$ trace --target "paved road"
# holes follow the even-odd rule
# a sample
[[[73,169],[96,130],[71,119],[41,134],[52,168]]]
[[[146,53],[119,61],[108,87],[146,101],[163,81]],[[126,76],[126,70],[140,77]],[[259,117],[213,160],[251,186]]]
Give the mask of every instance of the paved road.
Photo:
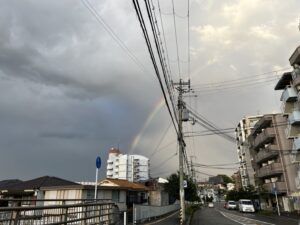
[[[197,211],[194,215],[191,225],[248,225],[298,225],[298,219],[290,218],[282,216],[281,217],[275,216],[266,216],[250,213],[240,213],[236,211],[223,209],[221,206],[218,206],[214,208],[204,208]]]
[[[148,223],[144,223],[144,225],[175,225],[179,224],[180,220],[179,222],[179,211],[176,212],[171,214],[164,218],[154,221]]]

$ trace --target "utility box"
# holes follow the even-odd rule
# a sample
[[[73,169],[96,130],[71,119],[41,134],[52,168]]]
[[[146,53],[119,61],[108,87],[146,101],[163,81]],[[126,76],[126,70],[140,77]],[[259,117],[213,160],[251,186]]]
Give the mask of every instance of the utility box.
[[[292,67],[293,66],[296,64],[300,66],[300,47],[299,45],[291,56],[289,60]]]
[[[185,121],[183,122],[189,121],[189,112],[185,107],[182,111],[182,121]]]

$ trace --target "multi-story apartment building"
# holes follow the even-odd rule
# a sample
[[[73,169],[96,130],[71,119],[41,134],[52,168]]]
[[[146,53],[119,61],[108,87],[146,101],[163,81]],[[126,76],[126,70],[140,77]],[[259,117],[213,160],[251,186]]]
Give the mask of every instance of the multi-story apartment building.
[[[234,186],[236,191],[239,191],[242,187],[242,183],[241,179],[240,170],[239,170],[233,174],[232,177],[232,178],[234,182]]]
[[[111,148],[109,151],[107,163],[107,178],[110,178],[128,180],[134,182],[140,181],[144,181],[149,179],[149,159],[143,156],[139,155],[133,155],[121,154],[120,150],[115,148]]]
[[[238,124],[235,130],[236,136],[237,152],[240,165],[239,169],[241,180],[241,186],[244,190],[248,188],[250,185],[255,186],[254,171],[252,167],[252,163],[251,159],[252,159],[250,152],[248,140],[248,136],[249,136],[256,123],[262,116],[245,116]]]
[[[293,67],[293,71],[284,73],[276,85],[274,90],[283,90],[281,97],[282,105],[282,112],[287,119],[286,138],[290,140],[292,143],[290,150],[287,155],[289,156],[290,164],[287,168],[287,172],[290,174],[289,187],[288,194],[290,198],[290,203],[295,210],[300,210],[300,169],[299,165],[300,161],[300,96],[300,47],[299,45],[291,56],[289,60],[292,67]]]
[[[288,153],[292,146],[292,141],[286,138],[287,119],[281,112],[276,114],[266,114],[255,124],[254,128],[249,136],[250,150],[253,157],[253,162],[252,164],[255,171],[255,180],[257,191],[263,196],[261,200],[262,202],[262,208],[272,208],[276,201],[275,192],[277,192],[280,209],[283,211],[290,211],[289,194],[291,190],[294,190],[295,186],[292,181],[294,178],[294,174],[290,167],[290,159]]]

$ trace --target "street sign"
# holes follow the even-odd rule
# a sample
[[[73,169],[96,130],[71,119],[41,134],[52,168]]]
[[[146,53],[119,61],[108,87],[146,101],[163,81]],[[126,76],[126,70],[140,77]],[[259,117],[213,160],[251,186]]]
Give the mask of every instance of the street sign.
[[[185,180],[183,180],[183,187],[186,188],[187,188],[187,181]]]
[[[96,159],[96,167],[98,170],[101,166],[101,158],[98,156]]]

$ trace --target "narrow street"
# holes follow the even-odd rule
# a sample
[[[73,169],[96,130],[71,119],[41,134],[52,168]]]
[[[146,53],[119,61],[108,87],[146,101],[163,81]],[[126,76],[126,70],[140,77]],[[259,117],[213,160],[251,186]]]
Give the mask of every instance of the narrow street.
[[[267,225],[298,225],[298,220],[294,218],[290,218],[285,216],[266,216],[255,213],[256,214],[250,213],[239,213],[238,211],[222,209],[221,205],[218,205],[214,208],[209,208],[205,207],[195,213],[193,217],[191,225],[235,225],[239,224],[248,225],[252,224]]]

